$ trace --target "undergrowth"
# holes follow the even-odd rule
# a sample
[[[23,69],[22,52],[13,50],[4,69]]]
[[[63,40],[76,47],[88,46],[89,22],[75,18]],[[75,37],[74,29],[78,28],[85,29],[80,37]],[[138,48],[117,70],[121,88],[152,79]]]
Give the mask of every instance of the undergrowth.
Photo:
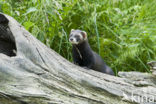
[[[87,31],[88,35],[89,42],[93,50],[100,54],[108,65],[117,73],[119,71],[138,71],[149,72],[149,68],[146,63],[149,61],[156,59],[156,5],[155,0],[58,0],[10,0],[0,0],[0,11],[14,17],[18,21],[30,32],[37,38],[49,47],[53,49],[67,59],[72,61],[71,49],[71,45],[68,41],[69,34],[71,29],[81,29]]]

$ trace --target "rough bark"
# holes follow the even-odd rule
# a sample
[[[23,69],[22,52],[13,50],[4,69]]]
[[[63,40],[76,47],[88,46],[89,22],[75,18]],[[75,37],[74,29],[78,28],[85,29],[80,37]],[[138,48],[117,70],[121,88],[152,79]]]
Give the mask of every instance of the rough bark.
[[[146,73],[134,72],[120,72],[119,77],[107,75],[102,73],[96,72],[92,70],[87,70],[73,64],[68,61],[62,57],[54,51],[47,47],[34,37],[27,31],[17,22],[11,17],[0,13],[0,104],[132,104],[136,103],[149,104],[156,102],[156,80],[155,75]],[[143,101],[138,99],[144,97]],[[148,98],[148,100],[145,99]]]

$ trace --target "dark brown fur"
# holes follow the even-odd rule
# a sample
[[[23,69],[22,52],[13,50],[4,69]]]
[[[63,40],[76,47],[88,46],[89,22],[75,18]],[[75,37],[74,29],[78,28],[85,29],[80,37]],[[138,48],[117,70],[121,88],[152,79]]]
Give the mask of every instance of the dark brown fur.
[[[114,75],[114,73],[111,68],[107,66],[103,60],[98,54],[93,51],[92,50],[89,44],[87,39],[83,41],[81,39],[81,43],[77,44],[73,44],[72,52],[74,63],[80,66],[89,68],[90,69],[91,69],[101,72],[112,75]],[[82,32],[81,34],[83,35]]]

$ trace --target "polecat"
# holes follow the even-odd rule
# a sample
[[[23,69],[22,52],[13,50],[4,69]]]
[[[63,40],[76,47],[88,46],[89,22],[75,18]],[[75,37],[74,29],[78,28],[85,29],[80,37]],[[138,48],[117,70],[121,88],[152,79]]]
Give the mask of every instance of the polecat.
[[[74,63],[80,66],[89,68],[90,69],[91,69],[101,72],[112,75],[114,75],[114,73],[111,68],[107,66],[103,60],[98,54],[93,51],[92,50],[88,42],[87,35],[87,33],[85,31],[77,30],[72,29],[69,37],[69,41],[71,42],[73,47],[72,46],[72,51],[73,59]]]

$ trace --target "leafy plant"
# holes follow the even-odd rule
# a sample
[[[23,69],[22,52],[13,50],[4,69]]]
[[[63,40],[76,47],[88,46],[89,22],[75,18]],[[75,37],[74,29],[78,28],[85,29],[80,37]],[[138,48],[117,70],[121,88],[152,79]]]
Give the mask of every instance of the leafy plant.
[[[71,29],[81,29],[87,31],[88,35],[89,42],[93,50],[100,54],[106,62],[106,63],[112,67],[116,73],[119,71],[133,71],[131,70],[149,72],[148,66],[146,65],[147,61],[154,60],[156,59],[156,14],[156,4],[154,0],[92,0],[32,0],[29,1],[25,0],[0,0],[0,11],[7,14],[12,16],[16,19],[30,32],[41,41],[48,46],[56,51],[64,57],[71,61],[72,61],[71,50],[71,45],[68,41],[68,35]]]

